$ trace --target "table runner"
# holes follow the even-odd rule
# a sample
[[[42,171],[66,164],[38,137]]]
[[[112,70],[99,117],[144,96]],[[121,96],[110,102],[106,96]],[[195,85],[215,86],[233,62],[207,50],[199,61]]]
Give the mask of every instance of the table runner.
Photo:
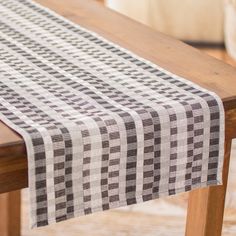
[[[37,227],[83,215],[175,194],[196,188],[220,184],[222,171],[224,134],[224,110],[221,100],[217,95],[150,62],[65,19],[53,12],[29,0],[0,0],[0,119],[22,136],[26,144],[29,169],[29,179],[31,226]]]

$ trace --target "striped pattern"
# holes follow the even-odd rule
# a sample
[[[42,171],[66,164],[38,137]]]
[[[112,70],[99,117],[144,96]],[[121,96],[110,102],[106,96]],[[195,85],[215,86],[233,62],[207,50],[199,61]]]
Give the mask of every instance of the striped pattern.
[[[73,217],[149,200],[209,185],[215,185],[221,182],[224,134],[224,112],[222,103],[218,96],[149,62],[85,29],[28,0],[0,0],[0,119],[23,136],[27,149],[29,168],[29,180],[32,228],[68,219]]]

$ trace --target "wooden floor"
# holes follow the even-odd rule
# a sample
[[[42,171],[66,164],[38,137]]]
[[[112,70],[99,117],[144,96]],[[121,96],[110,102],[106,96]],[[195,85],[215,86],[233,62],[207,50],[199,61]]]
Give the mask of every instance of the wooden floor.
[[[28,213],[29,207],[27,190],[23,190],[22,193],[23,197],[22,212],[22,236],[104,236],[171,236],[183,236],[184,232],[187,201],[188,195],[187,193],[172,197],[156,200],[133,206],[115,210],[93,214],[93,215],[73,219],[68,221],[42,228],[33,230],[29,229],[29,220]],[[229,181],[223,231],[223,236],[236,236],[236,140],[233,144]],[[202,51],[218,58],[236,67],[236,61],[229,57],[224,50],[204,48]]]

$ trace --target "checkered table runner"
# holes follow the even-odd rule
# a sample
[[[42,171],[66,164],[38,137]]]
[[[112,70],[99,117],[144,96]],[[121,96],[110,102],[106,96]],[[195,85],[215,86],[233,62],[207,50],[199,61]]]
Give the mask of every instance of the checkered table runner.
[[[224,135],[224,112],[222,103],[218,96],[147,61],[91,32],[28,0],[0,0],[0,119],[22,136],[26,142],[29,168],[29,183],[32,227],[37,227],[83,215],[175,194],[197,188],[221,183]]]

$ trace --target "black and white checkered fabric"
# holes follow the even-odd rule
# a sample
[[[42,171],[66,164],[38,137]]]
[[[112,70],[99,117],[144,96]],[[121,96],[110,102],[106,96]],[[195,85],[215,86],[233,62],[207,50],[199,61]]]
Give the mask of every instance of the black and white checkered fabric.
[[[220,184],[223,158],[224,128],[224,112],[221,100],[218,96],[149,62],[85,29],[28,0],[0,0],[0,119],[24,137],[27,149],[29,168],[29,181],[32,227],[42,226],[74,217],[149,200],[190,190],[197,187]]]

